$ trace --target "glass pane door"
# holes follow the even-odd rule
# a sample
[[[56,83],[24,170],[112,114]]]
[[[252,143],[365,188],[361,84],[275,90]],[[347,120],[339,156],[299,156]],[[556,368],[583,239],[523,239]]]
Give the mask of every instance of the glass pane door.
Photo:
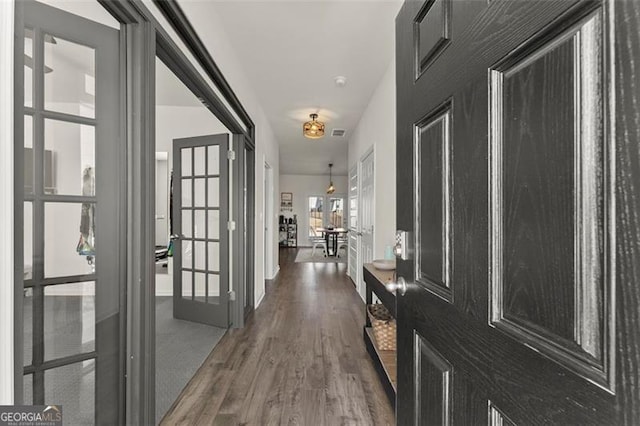
[[[228,311],[228,235],[227,227],[228,217],[228,134],[177,139],[173,140],[174,194],[173,210],[176,235],[173,236],[177,249],[174,253],[174,317],[180,319],[226,328],[229,324]]]
[[[24,138],[19,147],[24,166],[24,191],[22,195],[24,248],[21,262],[24,286],[23,309],[23,358],[24,372],[22,397],[25,403],[40,405],[61,404],[66,424],[116,424],[121,421],[120,384],[122,380],[120,335],[120,295],[123,264],[118,260],[124,241],[118,220],[122,204],[121,176],[126,170],[118,161],[121,157],[119,110],[119,31],[36,2],[20,2],[24,11],[24,54]]]

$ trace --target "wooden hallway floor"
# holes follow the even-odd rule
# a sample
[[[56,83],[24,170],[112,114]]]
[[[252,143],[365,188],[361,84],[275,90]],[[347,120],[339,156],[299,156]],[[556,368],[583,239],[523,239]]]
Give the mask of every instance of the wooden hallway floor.
[[[265,299],[249,319],[244,329],[228,331],[186,387],[162,421],[162,425],[329,425],[393,425],[395,416],[365,348],[362,336],[364,320],[364,305],[346,274],[346,264],[294,263],[296,249],[280,249],[280,271],[276,279],[268,284]]]

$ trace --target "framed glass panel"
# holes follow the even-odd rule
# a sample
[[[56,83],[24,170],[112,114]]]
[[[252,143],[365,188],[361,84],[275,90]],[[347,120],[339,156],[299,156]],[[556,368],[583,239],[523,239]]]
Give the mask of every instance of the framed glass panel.
[[[24,190],[25,194],[32,194],[34,189],[33,185],[34,179],[34,172],[33,141],[33,117],[29,115],[25,115],[24,120]]]
[[[194,299],[200,301],[204,302],[206,294],[206,273],[199,273],[194,273],[194,278],[195,290]]]
[[[217,242],[208,242],[208,260],[207,271],[214,271],[218,272],[220,269],[220,244]]]
[[[207,146],[208,164],[208,175],[218,175],[220,166],[219,164],[220,160],[219,155],[219,146],[215,145],[215,146]]]
[[[45,90],[44,97],[45,110],[64,113],[82,117],[95,118],[95,52],[92,48],[68,41],[59,37],[45,34],[44,57],[45,70],[44,85]],[[47,39],[56,41],[47,43]]]
[[[195,228],[194,230],[195,234],[195,238],[202,238],[202,239],[206,238],[205,210],[194,210],[195,224]]]
[[[184,207],[192,207],[192,180],[187,178],[188,179],[182,179],[181,190],[181,205]]]
[[[28,366],[32,364],[33,346],[33,290],[30,288],[24,289],[23,306],[23,365]]]
[[[86,425],[95,423],[95,360],[89,360],[47,370],[44,374],[45,389],[45,401],[49,403],[63,405],[64,423],[71,425]]]
[[[220,178],[208,178],[208,207],[220,207]]]
[[[47,163],[51,163],[53,179],[45,175],[45,192],[64,195],[72,195],[95,196],[95,127],[51,119],[45,119],[45,172]],[[47,155],[53,156],[50,161]]]
[[[194,180],[194,207],[205,207],[205,178],[199,178]]]
[[[184,298],[191,299],[193,294],[192,285],[193,281],[193,273],[190,271],[184,271],[183,269],[182,274],[182,297]]]
[[[315,230],[323,227],[323,197],[317,197],[313,196],[308,198],[308,203],[309,227],[309,236],[313,237],[317,236],[321,236],[321,234]]]
[[[329,222],[330,226],[337,228],[343,227],[344,223],[344,202],[343,198],[335,198],[331,197],[333,198],[329,198]]]
[[[33,107],[33,74],[34,63],[33,42],[34,34],[33,30],[29,28],[25,28],[24,31],[24,107]]]
[[[182,176],[192,176],[192,148],[182,148],[181,151],[181,172]]]
[[[182,240],[182,267],[185,268],[191,268],[192,266],[192,241],[190,240]]]
[[[213,299],[220,296],[220,279],[219,275],[215,274],[208,274],[208,303],[218,303],[218,299]]]
[[[220,239],[220,210],[207,210],[208,230],[208,234],[207,238],[212,239]]]
[[[206,158],[205,153],[205,147],[195,147],[194,150],[194,175],[205,175],[206,172],[205,167],[205,162]]]
[[[24,266],[23,277],[25,281],[33,279],[33,202],[24,202],[24,206],[23,210],[24,215],[23,224],[23,246]]]
[[[45,203],[44,269],[45,277],[53,277],[82,275],[94,273],[95,261],[95,203]]]
[[[95,282],[83,282],[49,286],[44,287],[44,312],[45,360],[50,360],[77,354],[90,352],[95,349]]]
[[[194,251],[195,261],[194,265],[195,269],[204,270],[206,269],[206,261],[205,242],[201,241],[194,241]]]
[[[182,227],[181,231],[183,235],[187,238],[193,238],[192,225],[192,209],[184,209],[181,211],[182,223]]]

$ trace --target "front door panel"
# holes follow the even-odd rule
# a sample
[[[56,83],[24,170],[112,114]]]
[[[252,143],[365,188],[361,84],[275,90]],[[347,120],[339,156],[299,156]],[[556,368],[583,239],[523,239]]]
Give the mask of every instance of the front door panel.
[[[616,189],[615,169],[638,153],[620,150],[626,141],[615,138],[612,110],[619,121],[632,117],[633,111],[613,101],[621,95],[616,82],[627,77],[611,72],[612,42],[620,31],[635,35],[631,43],[637,48],[638,20],[627,20],[630,5],[638,17],[638,5],[632,2],[566,1],[471,1],[429,0],[406,2],[397,19],[398,134],[397,155],[398,228],[411,232],[414,249],[412,259],[398,262],[398,274],[411,283],[405,296],[398,296],[398,424],[613,424],[637,417],[637,371],[625,356],[639,331],[637,322],[616,323],[616,318],[635,315],[616,294],[616,290],[637,295],[637,283],[629,278],[617,281],[615,271],[627,278],[637,265],[615,261],[622,244],[638,245],[637,235],[629,240],[629,225],[615,220],[630,201],[619,192],[630,191],[637,197],[637,188]]]
[[[174,318],[182,319],[226,328],[229,324],[228,295],[229,286],[228,279],[229,264],[228,257],[228,206],[228,134],[177,139],[173,140],[174,195],[173,206],[175,241],[176,247],[174,251]]]

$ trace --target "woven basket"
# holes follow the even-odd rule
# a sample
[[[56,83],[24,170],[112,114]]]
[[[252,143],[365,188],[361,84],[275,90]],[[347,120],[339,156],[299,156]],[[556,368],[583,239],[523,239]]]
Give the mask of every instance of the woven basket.
[[[376,345],[379,350],[397,350],[396,339],[396,321],[385,307],[381,304],[367,305],[367,312],[371,322]]]

